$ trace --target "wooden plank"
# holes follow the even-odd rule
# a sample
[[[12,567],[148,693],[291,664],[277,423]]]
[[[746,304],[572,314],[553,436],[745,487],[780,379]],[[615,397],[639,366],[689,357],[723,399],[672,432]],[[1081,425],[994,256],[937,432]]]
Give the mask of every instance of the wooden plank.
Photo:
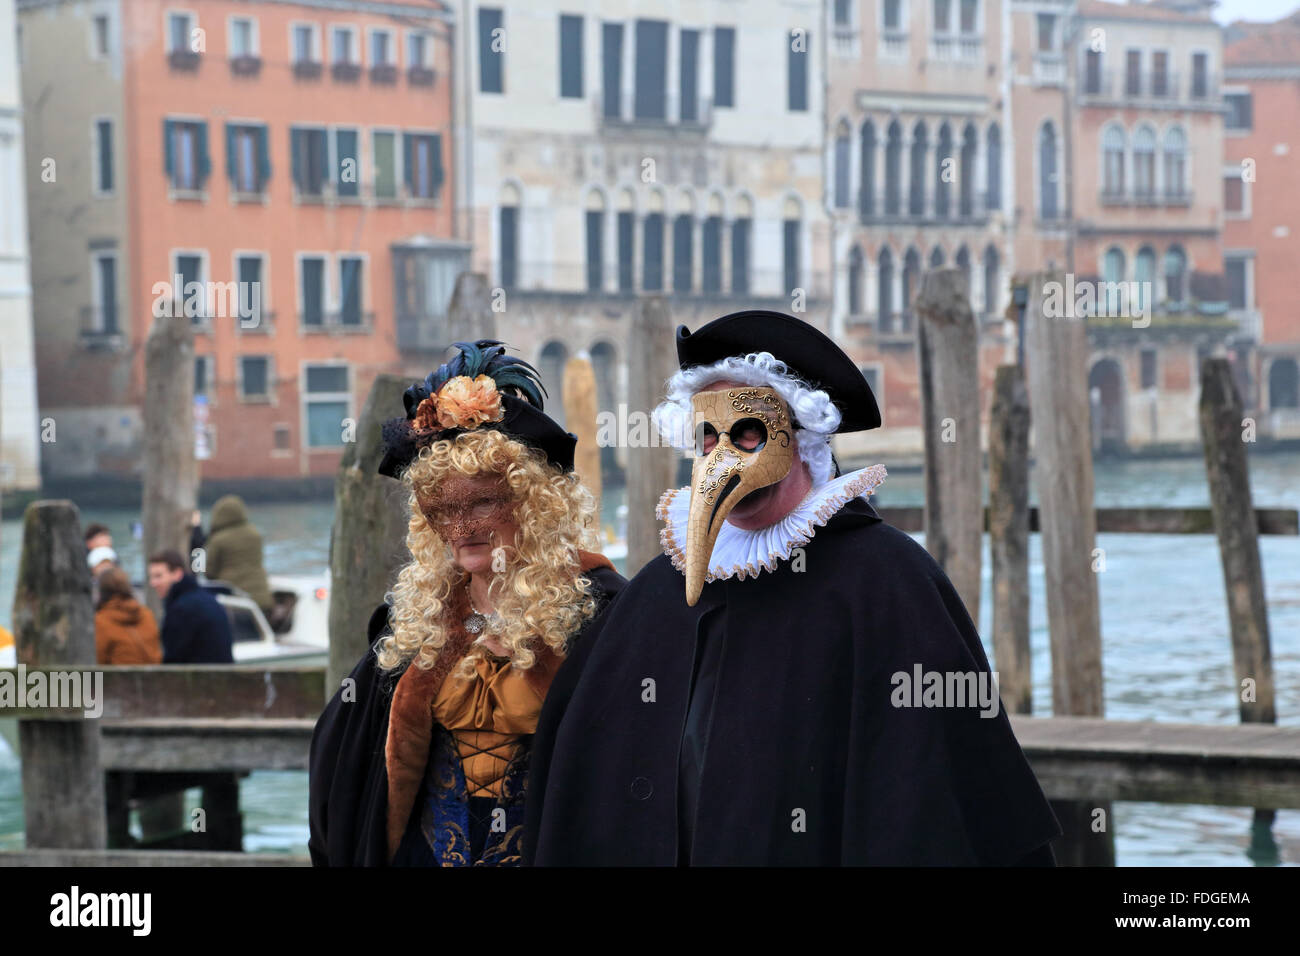
[[[1208,507],[1198,508],[1173,508],[1151,507],[1119,508],[1095,508],[1098,533],[1201,534],[1214,534],[1212,510]],[[1281,508],[1256,508],[1255,514],[1258,533],[1262,535],[1300,536],[1300,510]],[[924,530],[923,507],[877,507],[878,513],[891,525],[905,532],[918,533]],[[1039,509],[1034,506],[1029,509],[1029,531],[1040,532]],[[985,530],[989,529],[989,516],[986,508],[984,519]]]
[[[22,850],[18,851],[0,851],[0,867],[283,867],[302,867],[311,865],[310,857],[302,855],[230,852],[119,850]]]
[[[1112,721],[1082,717],[1037,718],[1012,714],[1012,727],[1048,799],[1097,801],[1122,800],[1270,808],[1300,808],[1300,727],[1278,727],[1264,724],[1213,726],[1177,723]]]
[[[325,705],[325,670],[322,666],[296,665],[245,667],[226,665],[171,665],[85,668],[104,675],[101,693],[104,720],[228,718],[317,718]],[[11,714],[26,720],[53,720],[83,717],[83,710],[58,710],[50,708],[6,708],[6,716]],[[61,668],[24,668],[27,679],[37,672],[51,673]],[[23,672],[14,671],[15,679]]]
[[[973,621],[980,618],[982,498],[977,330],[960,269],[932,269],[924,273],[914,307],[918,318],[916,342],[925,455],[925,546],[950,579]]]
[[[201,719],[180,721],[169,719],[102,722],[101,759],[106,769],[128,771],[208,771],[307,770],[310,741],[315,722],[311,719],[263,719]]]

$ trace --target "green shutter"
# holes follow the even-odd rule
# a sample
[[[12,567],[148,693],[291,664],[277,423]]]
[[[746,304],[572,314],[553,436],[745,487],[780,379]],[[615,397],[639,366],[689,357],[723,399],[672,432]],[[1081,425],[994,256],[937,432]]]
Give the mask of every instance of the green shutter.
[[[271,169],[269,159],[269,134],[266,126],[260,126],[257,131],[257,159],[260,184],[264,189],[269,182],[271,174]]]
[[[166,175],[169,179],[173,176],[174,158],[173,160],[174,151],[173,147],[172,124],[170,120],[163,119],[163,128],[164,166]]]
[[[403,148],[404,170],[403,180],[406,186],[408,195],[414,195],[416,191],[414,184],[414,139],[411,134],[403,134]]]
[[[377,198],[394,198],[397,193],[397,185],[395,175],[395,139],[393,133],[374,132],[373,139],[374,189]]]
[[[228,122],[225,127],[225,133],[227,165],[227,172],[232,188],[237,182],[236,127]]]

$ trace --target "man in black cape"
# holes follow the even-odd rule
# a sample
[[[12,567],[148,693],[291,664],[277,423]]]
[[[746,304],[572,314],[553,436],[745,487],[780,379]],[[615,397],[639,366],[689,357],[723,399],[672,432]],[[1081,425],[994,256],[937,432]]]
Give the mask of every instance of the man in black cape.
[[[879,465],[842,475],[830,454],[830,435],[880,426],[879,410],[864,377],[836,344],[806,323],[778,312],[751,311],[724,316],[695,331],[677,329],[678,372],[655,416],[662,433],[696,453],[691,486],[667,492],[659,504],[664,552],[642,569],[574,648],[551,686],[534,739],[525,833],[525,858],[537,865],[1053,865],[1049,843],[1061,830],[1011,730],[975,626],[944,572],[921,546],[881,520],[865,498],[886,475]]]

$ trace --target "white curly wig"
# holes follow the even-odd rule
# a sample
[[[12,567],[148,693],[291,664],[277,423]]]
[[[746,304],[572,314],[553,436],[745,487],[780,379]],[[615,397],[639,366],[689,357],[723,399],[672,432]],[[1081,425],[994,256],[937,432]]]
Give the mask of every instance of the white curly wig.
[[[680,370],[666,382],[666,399],[652,413],[654,423],[665,440],[674,447],[684,450],[694,449],[694,411],[691,399],[694,394],[719,381],[735,381],[750,385],[768,385],[785,401],[799,426],[795,432],[800,458],[808,464],[814,488],[822,485],[834,476],[830,439],[841,423],[842,416],[826,392],[817,389],[790,372],[786,364],[767,352],[756,352],[741,356],[732,356],[715,363]]]

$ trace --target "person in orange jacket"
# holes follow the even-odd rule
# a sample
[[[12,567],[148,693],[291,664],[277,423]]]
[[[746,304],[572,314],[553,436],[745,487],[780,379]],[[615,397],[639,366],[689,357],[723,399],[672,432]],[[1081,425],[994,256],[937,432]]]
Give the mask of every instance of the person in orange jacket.
[[[127,575],[119,568],[113,567],[101,573],[98,579],[100,596],[95,618],[95,632],[97,660],[100,665],[132,665],[161,664],[162,652],[157,623],[151,611],[136,599]]]

